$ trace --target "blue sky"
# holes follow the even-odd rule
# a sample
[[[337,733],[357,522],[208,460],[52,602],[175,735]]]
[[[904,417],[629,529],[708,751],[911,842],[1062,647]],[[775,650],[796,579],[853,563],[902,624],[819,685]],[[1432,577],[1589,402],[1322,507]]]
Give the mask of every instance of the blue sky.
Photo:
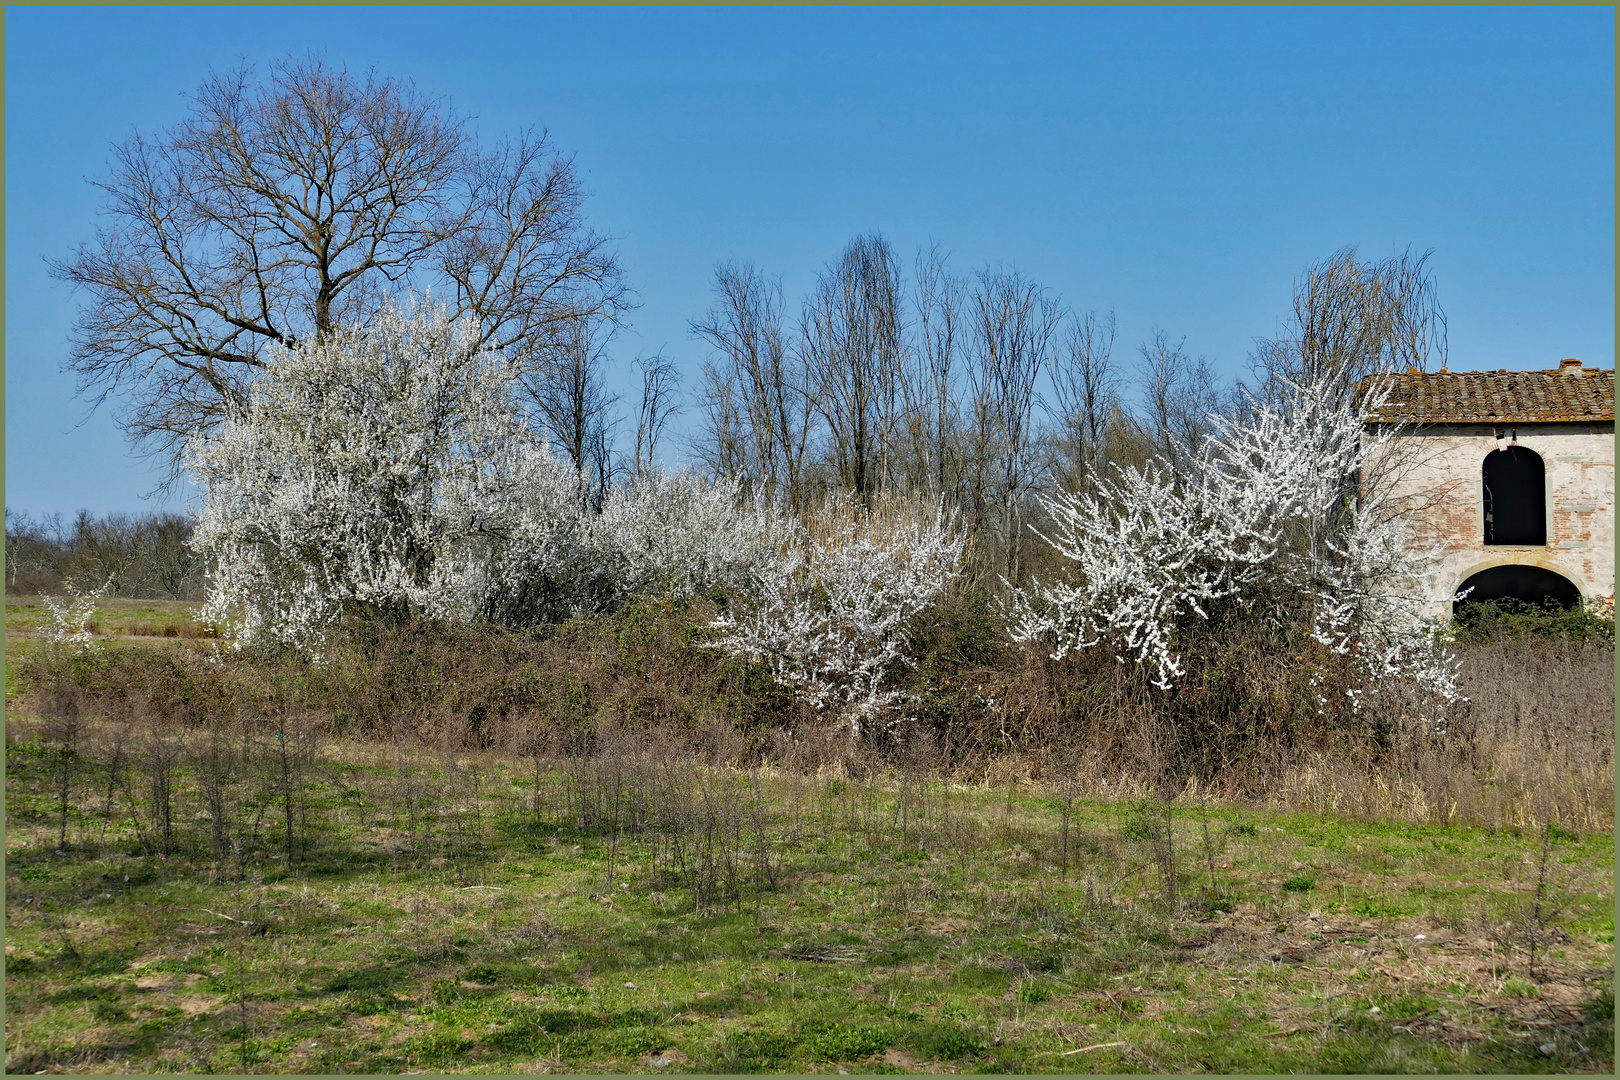
[[[589,221],[613,237],[641,304],[618,348],[623,360],[662,348],[694,383],[704,354],[686,324],[706,307],[715,262],[745,258],[782,277],[791,308],[851,235],[878,229],[906,255],[931,240],[951,251],[959,271],[1000,262],[1046,284],[1075,309],[1117,310],[1122,361],[1158,327],[1229,374],[1242,369],[1255,337],[1274,333],[1288,306],[1291,279],[1311,260],[1353,243],[1368,257],[1431,248],[1455,369],[1548,367],[1565,356],[1614,365],[1614,26],[1612,8],[1004,9],[164,8],[10,8],[6,13],[6,504],[32,513],[153,509],[154,467],[131,456],[105,409],[89,416],[60,365],[78,299],[46,276],[42,258],[63,256],[93,233],[99,199],[86,180],[103,174],[114,142],[176,123],[208,70],[314,50],[337,62],[408,78],[475,118],[484,138],[540,125],[574,158],[590,192]]]

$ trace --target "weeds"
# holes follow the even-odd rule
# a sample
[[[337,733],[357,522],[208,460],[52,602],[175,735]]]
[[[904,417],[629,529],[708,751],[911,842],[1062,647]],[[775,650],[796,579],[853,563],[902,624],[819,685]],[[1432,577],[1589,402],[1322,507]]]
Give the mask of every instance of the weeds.
[[[325,666],[270,651],[215,657],[211,644],[179,638],[161,647],[109,646],[93,657],[42,649],[18,665],[22,705],[43,715],[92,715],[186,726],[297,715],[315,733],[447,749],[501,750],[540,762],[550,756],[590,756],[606,720],[618,724],[631,740],[659,730],[709,765],[766,765],[807,775],[938,775],[966,782],[1026,783],[1035,776],[1066,776],[1076,797],[1132,797],[1189,784],[1216,800],[1265,800],[1271,807],[1449,824],[1539,828],[1542,810],[1566,828],[1608,828],[1613,816],[1612,644],[1596,637],[1492,634],[1463,644],[1461,686],[1470,701],[1441,735],[1394,712],[1355,722],[1317,717],[1313,697],[1289,681],[1298,668],[1262,651],[1211,674],[1203,685],[1167,696],[1139,685],[1118,665],[1087,652],[1057,663],[988,638],[975,604],[955,597],[915,627],[919,667],[905,676],[913,722],[857,740],[811,717],[762,670],[700,647],[716,607],[709,601],[644,602],[617,616],[581,618],[536,632],[510,633],[477,627],[418,627],[396,632],[366,631],[334,643]],[[909,843],[911,803],[901,801],[901,845]],[[588,817],[612,809],[581,807]]]
[[[1111,803],[1066,796],[1064,785],[960,785],[923,770],[857,779],[709,765],[671,738],[634,734],[604,718],[589,736],[592,753],[528,755],[365,745],[318,735],[278,745],[299,720],[279,721],[170,733],[169,853],[160,851],[149,784],[118,785],[129,812],[103,817],[106,773],[120,744],[147,776],[151,751],[141,726],[85,721],[69,821],[96,812],[66,858],[50,854],[60,829],[58,761],[41,724],[14,723],[9,747],[8,1066],[18,1070],[400,1071],[419,1067],[522,1071],[544,1061],[581,1070],[860,1067],[1285,1071],[1385,1067],[1398,1051],[1449,1069],[1520,1066],[1518,1031],[1538,1032],[1534,1059],[1570,1069],[1608,1066],[1598,1039],[1550,1034],[1609,985],[1599,973],[1612,955],[1612,904],[1603,839],[1547,832],[1537,847],[1500,834],[1252,813],[1238,817],[1199,794]],[[1547,930],[1524,986],[1476,975],[1473,943],[1453,930],[1481,898],[1497,923],[1530,917]],[[1488,868],[1530,855],[1546,875],[1491,894]],[[1289,862],[1326,862],[1319,886],[1289,892]],[[1373,901],[1425,915],[1357,915]],[[297,860],[286,861],[289,791]],[[74,1010],[95,1009],[94,1028],[75,1027]],[[1341,1007],[1347,992],[1382,1009]],[[1165,876],[1183,885],[1168,907]]]
[[[51,748],[55,763],[59,826],[56,847],[57,853],[65,853],[68,848],[68,831],[70,802],[74,777],[79,755],[77,743],[84,728],[83,719],[74,711],[67,715],[52,718],[43,723],[41,734],[44,742]]]
[[[935,631],[918,663],[960,690],[998,698],[999,729],[920,718],[890,738],[858,740],[816,725],[750,670],[683,643],[692,613],[645,607],[646,620],[585,620],[538,635],[405,633],[356,645],[319,670],[268,653],[215,663],[187,642],[42,660],[25,699],[8,726],[8,1066],[13,1070],[399,1071],[410,1068],[639,1068],[800,1067],[1224,1070],[1609,1068],[1600,1000],[1612,985],[1612,802],[1612,738],[1594,718],[1613,693],[1597,676],[1613,654],[1590,642],[1499,638],[1469,646],[1470,714],[1441,739],[1393,728],[1375,755],[1347,740],[1281,755],[1240,784],[1236,766],[1200,781],[1174,766],[1184,737],[1134,709],[1129,688],[1077,670],[1026,671],[1021,691],[992,686],[983,651]],[[1043,737],[1020,734],[1023,722],[1067,716]]]
[[[1527,958],[1526,973],[1532,985],[1540,982],[1542,973],[1538,971],[1538,958],[1544,961],[1547,949],[1561,938],[1555,921],[1564,908],[1554,876],[1553,852],[1562,832],[1551,821],[1541,830],[1540,842],[1530,864],[1534,867],[1533,882],[1527,883],[1527,890],[1515,889],[1512,917],[1508,923],[1505,943],[1523,948]]]

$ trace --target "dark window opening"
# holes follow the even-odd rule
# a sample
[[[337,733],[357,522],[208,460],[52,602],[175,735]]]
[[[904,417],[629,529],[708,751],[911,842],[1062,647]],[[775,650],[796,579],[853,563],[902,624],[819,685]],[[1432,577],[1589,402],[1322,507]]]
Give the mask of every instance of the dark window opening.
[[[1509,601],[1530,606],[1572,608],[1580,602],[1579,588],[1563,576],[1539,567],[1520,565],[1505,565],[1488,569],[1472,575],[1461,584],[1456,592],[1463,598],[1454,601],[1454,615],[1466,604]]]
[[[1485,459],[1483,469],[1484,505],[1484,544],[1489,545],[1537,546],[1546,544],[1545,473],[1541,456],[1519,445],[1492,451]]]

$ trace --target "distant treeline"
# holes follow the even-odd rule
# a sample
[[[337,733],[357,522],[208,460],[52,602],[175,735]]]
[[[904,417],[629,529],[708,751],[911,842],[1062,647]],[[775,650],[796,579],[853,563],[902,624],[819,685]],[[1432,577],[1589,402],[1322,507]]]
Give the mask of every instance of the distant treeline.
[[[986,584],[1025,581],[1043,550],[1029,531],[1051,532],[1042,495],[1091,492],[1117,469],[1158,459],[1178,476],[1224,422],[1302,380],[1315,380],[1340,400],[1368,374],[1445,362],[1444,322],[1423,254],[1362,261],[1350,247],[1313,263],[1295,283],[1294,310],[1276,338],[1257,340],[1246,380],[1229,383],[1167,331],[1156,330],[1123,365],[1115,355],[1117,325],[1112,312],[1079,311],[1037,282],[998,264],[958,275],[940,247],[920,249],[908,274],[898,252],[880,234],[857,236],[818,274],[795,319],[780,279],[745,261],[716,267],[711,307],[689,325],[709,353],[694,395],[698,416],[694,451],[709,471],[803,514],[834,492],[849,492],[864,504],[874,495],[917,495],[944,503],[970,538],[970,562]],[[581,350],[541,401],[546,416],[602,416],[576,388],[592,386],[591,354]],[[639,430],[655,430],[663,385],[648,368]],[[562,436],[555,426],[553,439],[582,472],[608,473],[569,448],[608,443]]]
[[[37,519],[6,507],[5,571],[8,594],[60,593],[69,587],[82,590],[107,586],[107,595],[130,598],[191,600],[201,597],[201,568],[189,545],[193,522],[185,515],[169,512],[134,515],[120,512],[97,517],[82,509],[70,522],[58,513]]]

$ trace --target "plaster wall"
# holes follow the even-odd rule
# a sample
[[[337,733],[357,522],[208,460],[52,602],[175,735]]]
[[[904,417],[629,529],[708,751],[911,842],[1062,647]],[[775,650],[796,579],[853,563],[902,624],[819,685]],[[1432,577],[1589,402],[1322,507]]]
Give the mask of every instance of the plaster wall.
[[[1425,549],[1439,549],[1419,590],[1427,615],[1449,616],[1453,595],[1464,580],[1479,571],[1505,564],[1533,565],[1558,573],[1575,584],[1585,598],[1612,602],[1614,594],[1614,424],[1523,423],[1519,424],[1440,424],[1406,431],[1389,441],[1386,459],[1371,464],[1369,478],[1381,477],[1412,516],[1414,542]],[[1540,454],[1544,465],[1548,543],[1542,547],[1484,545],[1483,461],[1491,451],[1516,444]]]

